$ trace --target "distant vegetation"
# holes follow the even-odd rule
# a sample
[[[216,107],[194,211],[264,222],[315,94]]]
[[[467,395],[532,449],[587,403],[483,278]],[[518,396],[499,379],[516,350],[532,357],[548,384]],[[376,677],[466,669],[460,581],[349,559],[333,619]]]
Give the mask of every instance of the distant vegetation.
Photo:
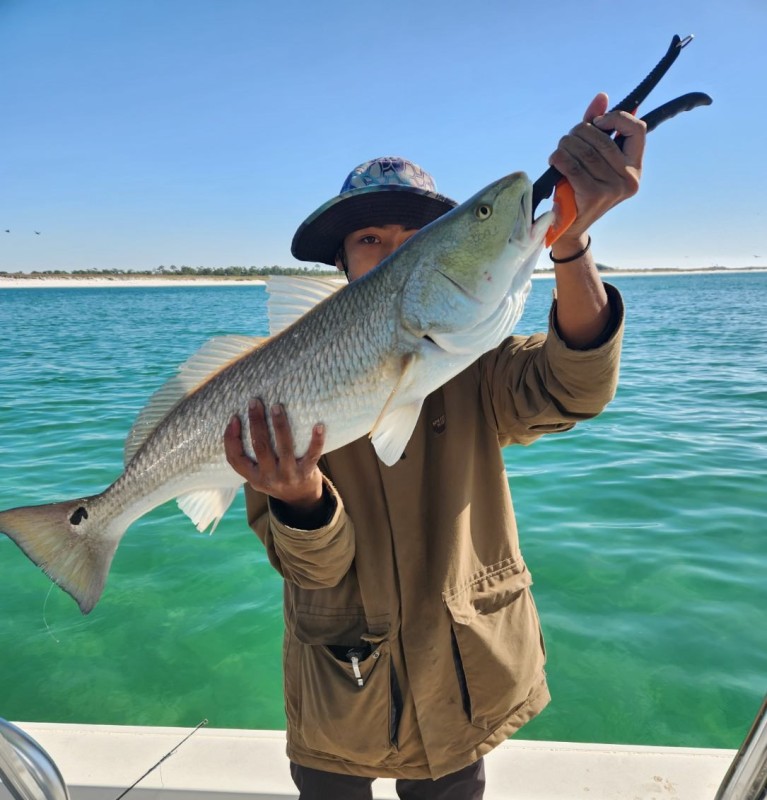
[[[234,266],[218,268],[179,266],[172,265],[168,267],[162,265],[151,270],[99,269],[75,270],[50,270],[12,273],[0,270],[0,277],[13,278],[56,277],[60,278],[73,277],[100,277],[104,278],[115,277],[125,278],[138,277],[158,277],[171,278],[175,276],[185,277],[248,278],[267,277],[273,275],[313,275],[326,277],[339,276],[338,270],[324,265],[315,264],[314,266],[283,267],[278,265],[257,267],[253,266],[248,267]],[[606,272],[615,271],[615,268],[597,263],[597,270]],[[539,272],[553,272],[554,267],[539,268]]]
[[[303,275],[308,274],[325,276],[338,275],[338,270],[317,264],[312,267],[308,266],[296,267],[283,267],[278,265],[257,267],[253,266],[248,267],[234,266],[219,268],[179,266],[172,265],[167,267],[163,265],[151,270],[103,269],[71,270],[49,270],[13,273],[0,271],[0,277],[12,278],[37,277],[119,277],[123,278],[140,277],[216,277],[225,278],[262,277],[272,275]]]
[[[119,278],[125,279],[155,277],[170,278],[209,278],[232,279],[257,278],[278,275],[308,275],[324,277],[339,277],[339,271],[326,265],[315,264],[302,266],[286,267],[277,265],[257,267],[232,266],[220,268],[179,266],[171,265],[167,267],[162,265],[150,270],[109,269],[59,270],[47,270],[27,272],[18,271],[14,272],[0,271],[0,278],[28,279],[33,278]],[[667,268],[649,268],[642,271],[648,274],[655,272],[718,272],[727,271],[726,267],[718,265],[688,269],[671,267]],[[599,272],[620,274],[622,269],[596,263]],[[763,271],[765,267],[741,267],[736,271]],[[552,273],[555,268],[547,266],[536,271],[540,273]]]

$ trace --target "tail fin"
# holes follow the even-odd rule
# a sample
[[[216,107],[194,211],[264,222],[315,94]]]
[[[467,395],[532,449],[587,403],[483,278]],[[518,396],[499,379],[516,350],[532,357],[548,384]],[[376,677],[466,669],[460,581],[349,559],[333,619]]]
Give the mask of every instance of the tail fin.
[[[20,549],[58,585],[73,597],[84,615],[91,611],[101,596],[115,551],[124,530],[105,530],[104,526],[89,518],[88,508],[96,496],[66,502],[37,506],[22,507],[0,512],[0,531],[10,537]]]

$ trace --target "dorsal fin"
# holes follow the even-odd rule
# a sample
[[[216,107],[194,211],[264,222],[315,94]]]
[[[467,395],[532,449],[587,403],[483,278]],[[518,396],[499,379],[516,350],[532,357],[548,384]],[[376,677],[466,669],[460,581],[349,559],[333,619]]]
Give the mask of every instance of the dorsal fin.
[[[173,408],[185,397],[226,366],[254,349],[263,342],[264,338],[233,335],[215,337],[208,341],[193,355],[179,367],[177,374],[156,391],[137,418],[126,439],[123,462],[127,465],[149,436]]]
[[[322,301],[336,292],[346,284],[345,279],[331,279],[306,276],[271,276],[267,282],[269,327],[271,336],[275,336]]]

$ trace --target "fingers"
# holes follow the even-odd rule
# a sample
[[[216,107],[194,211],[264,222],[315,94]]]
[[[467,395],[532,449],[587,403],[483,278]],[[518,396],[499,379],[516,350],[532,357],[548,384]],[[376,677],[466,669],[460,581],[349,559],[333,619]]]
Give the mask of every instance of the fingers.
[[[598,93],[590,103],[583,117],[583,123],[590,123],[608,133],[614,131],[626,137],[622,151],[629,165],[641,169],[646,133],[646,125],[634,115],[623,112],[608,112],[609,99],[605,93]]]
[[[278,456],[273,449],[264,406],[260,400],[255,400],[250,404],[248,412],[251,442],[256,461],[262,472],[269,474],[276,471]]]
[[[273,424],[275,436],[275,448],[278,460],[282,463],[287,464],[291,462],[295,464],[296,460],[293,437],[284,409],[281,404],[275,404],[271,409],[272,424]]]
[[[643,145],[634,148],[627,156],[607,134],[594,125],[582,123],[574,128],[569,134],[562,138],[558,150],[554,156],[557,168],[567,177],[577,180],[590,178],[600,183],[627,182],[625,196],[635,193],[638,188],[638,175],[641,168]],[[620,125],[625,130],[629,130],[633,133],[630,138],[637,144],[643,135],[642,123],[638,120],[633,120],[636,125]]]
[[[646,124],[640,119],[626,112],[612,112],[593,119],[593,124],[604,132],[613,130],[626,138],[621,149],[627,165],[636,169],[641,170],[646,140]]]
[[[244,451],[242,436],[242,426],[239,416],[234,416],[230,421],[224,433],[224,446],[227,461],[234,470],[248,482],[252,482],[254,477],[256,466]]]
[[[549,162],[561,172],[573,189],[577,211],[576,221],[568,228],[568,235],[576,239],[610,209],[638,191],[645,143],[646,127],[642,121],[624,112],[606,112],[592,117],[592,122],[581,122],[561,139]],[[605,112],[607,96],[600,93],[590,104],[585,116],[589,117],[595,112]],[[625,137],[622,150],[611,137],[614,130]]]
[[[233,417],[226,429],[224,436],[224,445],[227,460],[234,470],[256,489],[286,502],[302,503],[308,498],[316,499],[321,494],[322,477],[317,465],[323,451],[325,440],[325,426],[320,424],[314,426],[306,453],[300,457],[296,456],[293,434],[284,407],[276,405],[271,408],[270,414],[274,436],[274,446],[271,439],[265,408],[261,400],[256,400],[249,406],[248,415],[251,443],[255,457],[255,461],[250,458],[245,451],[242,438],[242,423],[239,417]]]
[[[572,174],[576,176],[582,171],[597,178],[606,179],[610,170],[622,175],[628,169],[637,172],[641,171],[646,135],[646,126],[643,121],[626,112],[609,112],[590,116],[606,105],[607,95],[599,94],[589,106],[584,117],[591,117],[591,121],[585,121],[576,126],[560,140],[558,147],[549,162],[568,177]],[[614,131],[625,137],[622,148],[618,147],[611,136]]]
[[[314,426],[310,443],[306,453],[301,460],[307,465],[315,466],[323,453],[325,440],[325,425],[320,423]]]
[[[294,470],[301,473],[306,473],[315,467],[322,453],[324,445],[324,425],[318,424],[313,427],[312,434],[306,453],[300,457],[296,457],[294,441],[291,428],[284,408],[280,403],[271,408],[272,422],[275,434],[275,450],[278,462],[287,470]]]
[[[583,122],[589,123],[593,121],[595,117],[604,115],[608,108],[608,96],[604,93],[598,93],[589,105],[583,117]]]

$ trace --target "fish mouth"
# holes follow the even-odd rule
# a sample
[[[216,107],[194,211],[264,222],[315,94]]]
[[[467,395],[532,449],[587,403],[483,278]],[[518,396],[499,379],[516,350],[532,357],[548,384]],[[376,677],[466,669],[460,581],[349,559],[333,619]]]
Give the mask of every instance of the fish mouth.
[[[537,219],[533,220],[533,189],[531,185],[524,193],[520,200],[521,209],[508,240],[508,244],[515,244],[525,247],[536,246],[541,243],[550,226],[554,223],[555,213],[551,210],[542,213]]]
[[[532,224],[530,231],[530,240],[538,243],[542,243],[546,234],[555,221],[555,213],[553,209],[545,212],[538,217]]]
[[[532,191],[529,187],[523,194],[520,200],[520,212],[517,216],[509,240],[510,245],[515,242],[523,242],[529,239],[529,235],[532,227]]]

